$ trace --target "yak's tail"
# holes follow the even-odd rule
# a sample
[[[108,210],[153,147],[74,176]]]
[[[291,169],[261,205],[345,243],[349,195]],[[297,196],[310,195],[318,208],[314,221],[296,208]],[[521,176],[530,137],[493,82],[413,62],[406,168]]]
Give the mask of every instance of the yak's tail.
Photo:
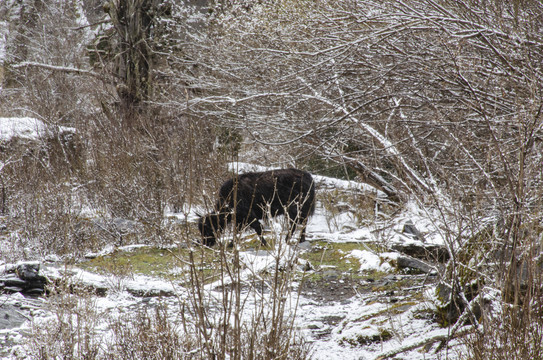
[[[302,183],[308,185],[309,187],[306,194],[305,193],[304,205],[302,206],[306,206],[308,203],[309,209],[308,207],[307,215],[308,217],[313,215],[315,211],[316,203],[316,195],[315,197],[316,189],[315,191],[316,186],[315,182],[312,176],[308,172],[304,172],[302,179]]]

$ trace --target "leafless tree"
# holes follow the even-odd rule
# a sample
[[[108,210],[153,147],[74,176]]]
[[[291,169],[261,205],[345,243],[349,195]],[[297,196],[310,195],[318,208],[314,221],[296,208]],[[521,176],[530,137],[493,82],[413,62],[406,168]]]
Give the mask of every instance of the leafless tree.
[[[313,157],[347,165],[357,171],[361,178],[384,191],[393,199],[412,197],[439,210],[439,225],[452,257],[445,276],[459,287],[464,308],[470,309],[464,287],[472,281],[498,289],[507,302],[530,307],[542,303],[536,280],[541,277],[540,268],[534,264],[534,256],[539,250],[542,172],[542,114],[543,6],[539,1],[489,2],[453,0],[390,1],[321,1],[317,3],[293,0],[249,4],[241,1],[217,10],[214,32],[209,39],[220,52],[220,58],[213,50],[201,59],[217,84],[217,93],[188,98],[185,106],[216,115],[223,124],[244,134],[256,145],[278,151],[278,159],[290,153],[293,162],[306,163]],[[523,307],[521,313],[526,316],[534,310]],[[491,284],[481,279],[493,279]]]

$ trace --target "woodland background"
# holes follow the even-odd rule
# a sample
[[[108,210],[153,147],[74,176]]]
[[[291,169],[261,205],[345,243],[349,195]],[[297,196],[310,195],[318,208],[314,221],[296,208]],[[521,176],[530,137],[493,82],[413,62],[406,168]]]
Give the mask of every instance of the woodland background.
[[[275,167],[294,166],[319,174],[365,182],[384,192],[393,205],[412,199],[433,210],[451,258],[442,272],[473,323],[481,326],[471,344],[473,358],[506,358],[512,352],[520,358],[540,358],[543,351],[541,244],[543,200],[543,4],[536,0],[477,0],[313,1],[291,0],[258,1],[58,0],[9,0],[0,2],[0,117],[34,117],[51,126],[51,137],[35,144],[18,138],[1,144],[0,214],[11,234],[10,248],[0,250],[4,262],[42,258],[54,254],[76,259],[85,253],[121,241],[118,233],[96,237],[87,219],[91,213],[113,222],[117,217],[143,223],[142,238],[132,240],[166,246],[180,239],[163,221],[165,211],[184,212],[192,204],[210,208],[216,189],[229,174],[226,163],[237,160]],[[498,319],[470,314],[474,288],[496,290],[504,306]],[[60,135],[60,126],[77,130],[68,138]]]

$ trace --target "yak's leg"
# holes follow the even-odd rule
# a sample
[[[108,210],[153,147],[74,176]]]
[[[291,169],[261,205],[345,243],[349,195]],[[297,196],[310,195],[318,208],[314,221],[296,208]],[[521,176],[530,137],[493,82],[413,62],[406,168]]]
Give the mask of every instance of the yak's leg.
[[[306,228],[308,219],[308,215],[303,212],[298,212],[298,207],[295,206],[288,209],[289,223],[289,232],[287,236],[287,242],[293,235],[299,225],[301,229],[299,243],[305,242],[306,238],[305,239],[306,233]]]
[[[307,225],[309,221],[310,214],[306,211],[302,211],[302,213],[299,218],[299,220],[302,220],[300,224],[301,226],[301,231],[300,240],[299,242],[301,243],[306,241],[306,231]]]
[[[301,233],[299,242],[301,243],[305,242],[306,228],[307,220],[304,220],[301,225]]]
[[[267,246],[267,243],[262,234],[263,234],[263,229],[261,224],[256,216],[250,216],[245,219],[240,219],[237,222],[238,229],[242,230],[247,224],[256,232],[263,246]]]
[[[262,247],[263,246],[267,246],[267,243],[262,234],[263,234],[263,229],[261,224],[257,218],[254,218],[250,223],[250,227],[253,228],[258,235],[260,239]]]

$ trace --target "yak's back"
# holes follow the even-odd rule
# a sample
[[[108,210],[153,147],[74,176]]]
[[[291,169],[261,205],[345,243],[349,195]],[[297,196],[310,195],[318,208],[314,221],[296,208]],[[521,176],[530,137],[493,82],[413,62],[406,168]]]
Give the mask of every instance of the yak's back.
[[[236,200],[244,202],[249,201],[269,201],[278,196],[282,199],[287,200],[293,200],[301,194],[302,201],[314,202],[314,185],[312,176],[307,172],[302,170],[291,168],[286,169],[278,169],[261,172],[250,172],[238,175],[226,181],[221,187],[219,195],[222,205],[231,204],[235,194]]]
[[[286,169],[278,169],[261,172],[252,172],[239,175],[238,180],[238,187],[252,192],[257,191],[277,191],[281,192],[285,191],[298,193],[303,192],[305,193],[310,191],[314,187],[312,177],[308,172],[293,168]]]

